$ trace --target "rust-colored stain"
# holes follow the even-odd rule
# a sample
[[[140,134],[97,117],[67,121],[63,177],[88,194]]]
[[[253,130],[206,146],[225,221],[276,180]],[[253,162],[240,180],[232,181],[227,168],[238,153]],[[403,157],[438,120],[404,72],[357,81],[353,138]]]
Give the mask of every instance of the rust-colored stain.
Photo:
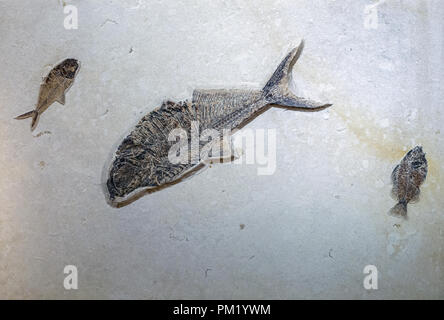
[[[345,125],[349,133],[353,134],[360,142],[355,148],[359,148],[359,153],[370,153],[377,157],[390,163],[391,169],[402,159],[406,151],[412,147],[411,140],[414,131],[409,128],[407,122],[404,127],[402,122],[394,122],[391,127],[383,128],[379,125],[375,116],[370,113],[371,108],[366,105],[352,103],[345,95],[346,90],[341,90],[341,81],[333,76],[329,76],[327,66],[322,66],[322,73],[312,66],[319,65],[314,59],[307,55],[304,59],[308,60],[308,63],[302,64],[298,67],[301,74],[309,81],[313,83],[335,83],[335,90],[328,93],[333,104],[334,102],[334,107],[330,109],[330,113],[337,116]],[[440,185],[443,185],[440,163],[444,163],[443,159],[439,159],[436,151],[438,142],[436,136],[441,132],[434,131],[435,135],[429,136],[423,131],[417,132],[415,137],[419,140],[426,153],[429,167],[428,179],[424,185],[424,193],[431,192],[436,196],[440,191]],[[416,126],[420,127],[426,124],[420,123],[419,122]],[[421,118],[417,120],[421,122]]]

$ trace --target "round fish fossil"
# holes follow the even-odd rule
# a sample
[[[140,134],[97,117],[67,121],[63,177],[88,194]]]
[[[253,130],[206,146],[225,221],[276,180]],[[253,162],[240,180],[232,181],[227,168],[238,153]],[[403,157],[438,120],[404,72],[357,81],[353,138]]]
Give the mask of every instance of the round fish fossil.
[[[44,79],[40,87],[38,102],[35,110],[28,112],[16,117],[15,119],[20,120],[32,117],[31,130],[32,131],[36,128],[40,115],[56,101],[63,105],[65,104],[65,94],[72,85],[76,75],[80,67],[79,61],[70,58],[63,61],[54,67]]]
[[[191,147],[186,156],[187,160],[193,159],[193,154],[198,156],[198,160],[173,163],[169,157],[172,147],[177,143],[169,138],[172,131],[181,127],[186,133],[186,142],[192,144],[191,137],[195,128],[199,132],[210,129],[221,133],[225,130],[234,130],[239,128],[272,105],[277,105],[297,110],[305,109],[318,110],[331,106],[331,104],[320,103],[296,96],[289,89],[292,68],[302,53],[304,41],[289,53],[283,60],[262,90],[194,90],[191,101],[173,102],[169,101],[165,102],[158,108],[144,116],[129,135],[122,142],[116,152],[109,169],[106,187],[109,199],[112,205],[118,206],[132,202],[142,195],[175,183],[186,176],[202,167],[208,157],[194,150],[203,146],[203,141],[198,142],[198,147]],[[218,143],[216,138],[213,143]]]
[[[409,151],[395,168],[392,173],[391,177],[393,185],[392,195],[398,202],[389,212],[390,215],[405,217],[407,216],[407,204],[418,200],[420,193],[420,185],[425,181],[428,170],[428,164],[421,146],[417,146]]]

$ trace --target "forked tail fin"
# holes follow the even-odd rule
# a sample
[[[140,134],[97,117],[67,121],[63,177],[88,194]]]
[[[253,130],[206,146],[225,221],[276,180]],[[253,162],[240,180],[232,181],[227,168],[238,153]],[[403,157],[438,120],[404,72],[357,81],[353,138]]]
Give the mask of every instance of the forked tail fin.
[[[321,108],[325,108],[331,106],[331,104],[320,103],[299,97],[292,93],[289,88],[289,85],[291,81],[291,73],[294,65],[301,55],[304,47],[304,41],[302,40],[299,46],[291,51],[282,61],[272,76],[263,89],[266,100],[270,103],[290,107],[314,109]]]
[[[407,213],[407,203],[404,201],[399,201],[389,212],[389,214],[394,216],[401,217],[406,217]]]
[[[34,110],[23,114],[16,117],[14,118],[18,120],[26,119],[32,117],[31,127],[31,131],[33,131],[37,125],[38,121],[40,115],[38,111]]]

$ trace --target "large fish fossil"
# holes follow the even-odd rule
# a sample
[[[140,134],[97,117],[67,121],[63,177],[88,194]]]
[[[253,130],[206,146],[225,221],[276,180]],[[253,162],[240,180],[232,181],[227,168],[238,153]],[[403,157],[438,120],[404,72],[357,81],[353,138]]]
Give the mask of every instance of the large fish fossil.
[[[198,162],[172,163],[168,156],[171,147],[177,142],[167,139],[173,129],[181,128],[186,131],[189,141],[191,136],[191,127],[197,123],[199,133],[209,128],[221,132],[225,129],[234,130],[239,128],[272,105],[276,105],[288,108],[318,110],[331,106],[331,104],[320,103],[296,96],[289,89],[292,68],[302,53],[304,45],[303,40],[300,45],[289,53],[280,64],[270,79],[262,90],[194,90],[191,101],[175,102],[165,101],[162,106],[149,113],[142,118],[131,133],[124,139],[118,148],[109,169],[106,187],[111,205],[120,207],[137,199],[142,195],[175,183],[204,166],[206,159],[201,157]]]

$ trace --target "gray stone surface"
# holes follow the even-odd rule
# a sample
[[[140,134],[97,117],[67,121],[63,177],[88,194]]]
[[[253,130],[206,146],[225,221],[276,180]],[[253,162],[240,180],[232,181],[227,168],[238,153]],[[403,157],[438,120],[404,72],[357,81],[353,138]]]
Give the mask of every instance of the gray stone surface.
[[[358,298],[444,298],[443,207],[444,160],[443,67],[443,25],[444,5],[441,1],[388,0],[377,6],[378,24],[374,29],[366,23],[365,6],[376,2],[367,0],[269,1],[66,1],[66,5],[76,4],[79,12],[79,29],[64,30],[63,2],[43,0],[22,1],[0,0],[0,8],[0,226],[0,298]],[[272,175],[257,176],[257,165],[219,164],[175,186],[144,197],[123,209],[112,208],[106,203],[102,189],[104,166],[119,142],[139,119],[166,99],[190,99],[193,88],[261,88],[288,50],[305,38],[306,48],[294,71],[294,90],[299,95],[335,104],[331,109],[310,113],[270,109],[246,127],[252,129],[276,129],[277,139],[276,172]],[[409,205],[409,219],[405,221],[386,215],[395,202],[390,197],[390,174],[405,152],[420,143],[426,152],[430,170],[418,203]],[[41,117],[38,128],[31,135],[29,123],[12,119],[36,104],[40,80],[54,63],[68,57],[78,58],[83,64],[74,85],[67,94],[65,107],[56,103]],[[377,265],[379,272],[379,290],[370,291],[363,289],[364,266]],[[76,264],[79,274],[79,290],[63,289],[63,267]]]

